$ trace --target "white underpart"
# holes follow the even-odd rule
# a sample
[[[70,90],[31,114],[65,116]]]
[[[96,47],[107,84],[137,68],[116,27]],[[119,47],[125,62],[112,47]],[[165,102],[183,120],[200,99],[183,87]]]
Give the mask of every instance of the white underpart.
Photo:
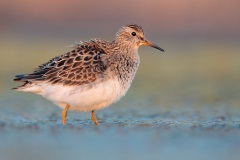
[[[32,92],[41,95],[46,98],[50,100],[57,105],[63,109],[66,105],[70,105],[70,110],[80,111],[84,111],[84,112],[101,109],[107,107],[114,102],[118,101],[126,92],[129,87],[125,89],[122,88],[117,78],[113,78],[115,79],[110,79],[103,82],[90,84],[79,86],[65,86],[58,84],[53,85],[53,84],[44,83],[40,84],[36,84],[27,88],[21,90],[21,91]]]

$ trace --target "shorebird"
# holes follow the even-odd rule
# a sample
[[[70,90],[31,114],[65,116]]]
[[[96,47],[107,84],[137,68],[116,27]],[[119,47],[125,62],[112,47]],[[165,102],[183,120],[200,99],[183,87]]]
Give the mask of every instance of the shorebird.
[[[66,125],[67,111],[70,110],[76,111],[91,112],[91,118],[95,125],[99,124],[95,114],[96,110],[102,109],[119,100],[128,90],[133,80],[139,65],[140,61],[138,52],[138,48],[143,45],[152,47],[164,52],[164,50],[151,42],[144,37],[144,33],[142,27],[138,25],[127,25],[120,28],[117,33],[115,38],[111,43],[102,39],[92,39],[88,41],[81,41],[76,44],[71,51],[56,57],[38,67],[33,73],[16,75],[14,81],[24,82],[24,84],[13,89],[18,91],[31,92],[42,96],[51,101],[61,108],[62,108],[62,121],[63,125]]]

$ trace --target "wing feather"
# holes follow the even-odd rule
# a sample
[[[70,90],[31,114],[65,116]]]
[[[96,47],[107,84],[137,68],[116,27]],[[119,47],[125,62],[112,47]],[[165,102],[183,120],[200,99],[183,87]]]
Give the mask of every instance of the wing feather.
[[[14,81],[19,81],[28,82],[23,85],[25,85],[28,83],[44,81],[53,84],[74,85],[78,85],[87,84],[96,81],[100,77],[104,77],[104,73],[107,69],[107,54],[102,47],[98,45],[96,41],[92,40],[93,41],[88,41],[79,43],[73,50],[67,53],[54,58],[47,62],[39,66],[33,73],[29,74],[17,75]]]

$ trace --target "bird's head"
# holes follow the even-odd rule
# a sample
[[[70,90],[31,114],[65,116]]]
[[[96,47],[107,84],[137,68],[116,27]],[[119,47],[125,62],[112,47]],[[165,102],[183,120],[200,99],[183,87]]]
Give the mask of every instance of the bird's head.
[[[117,33],[116,38],[117,41],[122,43],[126,43],[131,45],[137,48],[139,48],[141,45],[150,46],[159,50],[163,52],[165,51],[160,47],[154,44],[145,38],[144,33],[144,32],[141,26],[137,25],[127,25],[122,27],[121,27]]]

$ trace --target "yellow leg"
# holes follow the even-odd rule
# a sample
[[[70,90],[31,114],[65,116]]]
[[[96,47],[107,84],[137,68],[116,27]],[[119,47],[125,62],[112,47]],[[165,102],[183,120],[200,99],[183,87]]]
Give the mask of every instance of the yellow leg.
[[[66,122],[67,112],[69,108],[69,105],[66,105],[66,106],[62,112],[62,121],[63,125],[66,125]]]
[[[98,121],[95,115],[95,111],[93,110],[91,113],[91,118],[95,125],[99,125]]]

